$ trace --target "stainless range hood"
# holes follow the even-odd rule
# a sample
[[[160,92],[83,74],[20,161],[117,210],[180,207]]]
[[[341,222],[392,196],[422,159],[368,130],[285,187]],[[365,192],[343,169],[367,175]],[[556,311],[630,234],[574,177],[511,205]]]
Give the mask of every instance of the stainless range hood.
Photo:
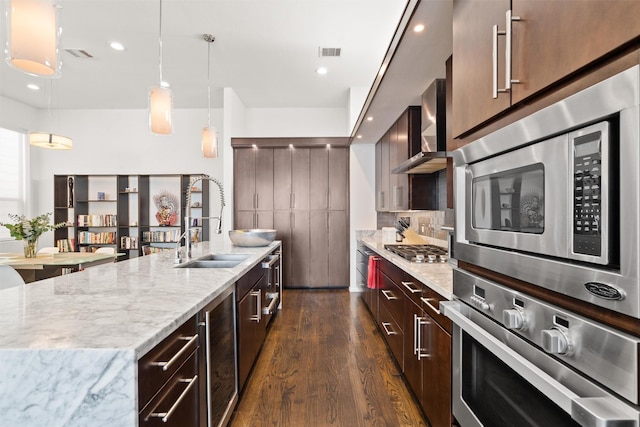
[[[421,151],[394,168],[391,172],[395,174],[405,173],[410,174],[427,174],[436,172],[446,168],[447,164],[447,157],[451,157],[446,151],[446,115],[445,111],[446,83],[446,79],[436,79],[431,83],[422,96],[422,119],[421,117],[422,136]]]

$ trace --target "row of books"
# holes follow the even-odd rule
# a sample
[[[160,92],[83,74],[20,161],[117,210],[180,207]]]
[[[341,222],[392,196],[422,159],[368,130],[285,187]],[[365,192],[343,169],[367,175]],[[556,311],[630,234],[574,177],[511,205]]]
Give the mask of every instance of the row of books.
[[[113,226],[117,226],[117,215],[110,215],[112,214],[104,215],[98,215],[94,214],[92,215],[78,215],[77,220],[77,224],[79,227],[88,226],[93,226],[97,227],[104,226],[110,227]]]
[[[56,245],[60,253],[61,252],[74,252],[76,247],[75,240],[75,239],[71,238],[73,239],[61,239],[56,241]]]
[[[126,236],[122,236],[120,239],[120,248],[123,249],[138,249],[139,247],[139,239],[138,237]]]
[[[78,242],[81,244],[112,244],[116,242],[116,232],[94,232],[85,231],[81,232],[78,232]]]
[[[181,234],[179,230],[172,230],[170,231],[146,231],[142,233],[144,242],[176,242]]]
[[[147,255],[155,253],[163,252],[173,250],[170,248],[165,248],[149,246],[142,246],[142,251],[143,255]]]

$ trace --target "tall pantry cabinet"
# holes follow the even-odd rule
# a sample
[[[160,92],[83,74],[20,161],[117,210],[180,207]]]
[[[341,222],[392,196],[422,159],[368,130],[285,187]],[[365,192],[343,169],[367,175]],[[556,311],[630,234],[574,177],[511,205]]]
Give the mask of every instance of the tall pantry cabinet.
[[[234,147],[234,228],[273,228],[277,230],[277,239],[282,241],[283,259],[283,286],[290,288],[332,288],[349,286],[349,242],[348,214],[349,208],[349,146],[318,144],[288,144],[292,140],[278,141],[270,140],[268,145],[259,139],[235,139],[231,142]],[[263,225],[250,219],[246,209],[248,201],[256,198],[250,194],[255,184],[251,183],[253,176],[264,176],[261,185],[266,186],[267,181],[271,186],[270,191],[265,190],[263,194],[271,194],[272,200],[263,202],[273,208],[269,211],[259,211],[259,215],[272,218],[272,226]],[[272,160],[253,163],[257,168],[251,171],[252,163],[244,160],[252,157]],[[248,142],[256,143],[257,148],[247,146]]]

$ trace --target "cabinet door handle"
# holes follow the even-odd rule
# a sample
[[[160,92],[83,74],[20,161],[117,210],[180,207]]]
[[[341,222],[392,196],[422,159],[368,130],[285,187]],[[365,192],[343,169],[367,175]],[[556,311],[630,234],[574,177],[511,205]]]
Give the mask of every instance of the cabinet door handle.
[[[520,21],[520,17],[516,16],[512,16],[512,10],[507,10],[506,15],[506,29],[505,66],[505,91],[509,91],[511,89],[511,85],[514,84],[520,83],[520,80],[513,80],[511,75],[512,71],[512,29],[511,25],[513,21]]]
[[[492,96],[495,100],[498,96],[498,93],[506,92],[506,89],[498,89],[498,36],[507,34],[505,31],[498,31],[498,26],[497,24],[492,27],[492,65],[493,63],[492,72],[493,70],[492,79]]]
[[[388,336],[397,335],[397,332],[393,331],[394,330],[389,330],[389,327],[392,325],[388,322],[382,322],[382,325],[385,330],[385,331]]]
[[[397,300],[398,298],[393,295],[391,291],[387,290],[381,290],[382,294],[387,298],[387,300],[391,301],[393,300]]]
[[[408,282],[402,281],[401,283],[407,290],[413,294],[415,293],[419,293],[423,290],[419,287],[415,287],[415,283],[413,282]]]
[[[195,335],[190,337],[181,337],[178,339],[189,341],[168,361],[164,361],[152,362],[149,364],[153,366],[161,366],[163,371],[167,371],[187,350],[193,343],[197,341],[198,337],[198,334]]]
[[[256,198],[255,207],[257,209],[259,209],[259,193],[256,193],[255,198]]]
[[[421,360],[429,356],[429,352],[424,350],[422,340],[422,326],[430,324],[429,323],[428,319],[425,317],[418,316],[414,313],[414,354],[417,358],[417,360]]]
[[[255,321],[259,323],[261,319],[261,312],[262,314],[261,305],[261,289],[256,290],[258,291],[253,291],[249,294],[253,297],[256,297],[256,314],[250,317],[250,321]]]
[[[184,399],[191,389],[196,383],[198,375],[194,375],[194,377],[189,379],[180,379],[179,382],[184,383],[189,383],[185,389],[167,412],[156,413],[154,412],[149,415],[149,417],[160,418],[162,419],[162,422],[166,423],[178,407],[183,399]]]
[[[440,315],[441,313],[439,309],[431,303],[429,298],[422,297],[421,300],[421,301],[437,314]]]

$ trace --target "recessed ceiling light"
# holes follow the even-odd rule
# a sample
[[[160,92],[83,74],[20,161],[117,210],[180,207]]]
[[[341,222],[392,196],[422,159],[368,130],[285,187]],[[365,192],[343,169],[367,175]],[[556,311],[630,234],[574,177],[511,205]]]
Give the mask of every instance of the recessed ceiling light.
[[[160,85],[162,86],[160,87],[169,88],[170,86],[170,84],[166,81],[161,81]]]
[[[110,43],[110,47],[115,50],[118,51],[122,51],[125,49],[123,45],[119,42],[115,41]]]
[[[321,68],[316,69],[316,73],[322,75],[328,74],[326,73],[328,72],[327,68],[323,67],[319,67]]]
[[[372,118],[374,117],[370,116],[366,118],[367,121],[371,121],[374,119]]]
[[[422,24],[418,24],[414,26],[413,30],[418,33],[423,31],[425,28],[426,27]]]
[[[355,138],[362,139],[362,135],[357,135],[357,137]]]
[[[37,85],[32,83],[28,84],[27,83],[27,88],[28,88],[35,91],[40,89],[41,88]]]

